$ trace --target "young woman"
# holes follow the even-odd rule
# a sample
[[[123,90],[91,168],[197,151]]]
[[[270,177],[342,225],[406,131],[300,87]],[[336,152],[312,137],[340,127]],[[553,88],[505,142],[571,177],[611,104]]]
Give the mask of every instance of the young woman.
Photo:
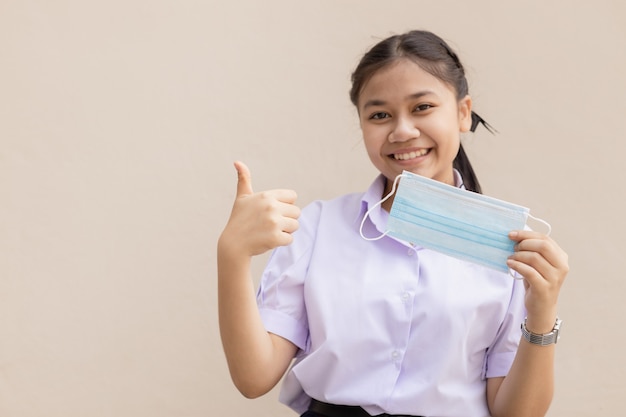
[[[241,162],[234,163],[239,176],[233,212],[218,242],[218,277],[220,327],[224,349],[234,383],[246,397],[257,397],[269,391],[287,371],[280,400],[306,417],[334,417],[380,415],[430,416],[544,416],[552,399],[558,294],[568,271],[567,255],[549,236],[529,230],[513,230],[508,237],[516,243],[515,251],[506,264],[524,278],[516,281],[508,274],[457,259],[387,236],[373,242],[361,238],[360,221],[369,212],[363,230],[371,235],[384,233],[394,196],[376,206],[392,189],[393,180],[405,170],[469,191],[480,192],[480,186],[460,143],[460,134],[474,129],[481,120],[473,111],[463,67],[457,56],[441,38],[427,31],[413,31],[383,40],[365,54],[352,76],[351,100],[357,108],[368,157],[381,174],[365,193],[350,194],[328,201],[316,201],[300,211],[292,190],[252,191],[250,170]],[[256,293],[250,275],[250,258],[275,248]]]

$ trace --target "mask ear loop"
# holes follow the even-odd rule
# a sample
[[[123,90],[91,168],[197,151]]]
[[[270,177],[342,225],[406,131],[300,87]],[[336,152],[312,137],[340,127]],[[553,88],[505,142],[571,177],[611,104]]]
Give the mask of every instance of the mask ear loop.
[[[528,217],[529,217],[538,222],[546,226],[548,230],[547,230],[546,234],[548,237],[551,233],[552,229],[550,224],[546,221],[542,219],[536,217],[528,213]],[[518,280],[522,280],[525,278],[524,277],[516,272],[509,268],[509,275],[511,275],[514,279]]]
[[[381,239],[389,233],[386,231],[379,236],[370,238],[363,235],[363,230],[364,224],[367,218],[374,209],[380,205],[381,205],[392,196],[395,192],[399,181],[403,174],[399,174],[394,180],[391,191],[381,200],[372,206],[365,214],[361,222],[359,230],[361,236],[364,240],[371,241],[375,241]]]
[[[550,236],[552,229],[550,224],[546,221],[542,219],[535,217],[529,213],[528,212],[528,217],[529,217],[538,222],[546,226],[548,230],[547,231],[545,234],[548,236]]]

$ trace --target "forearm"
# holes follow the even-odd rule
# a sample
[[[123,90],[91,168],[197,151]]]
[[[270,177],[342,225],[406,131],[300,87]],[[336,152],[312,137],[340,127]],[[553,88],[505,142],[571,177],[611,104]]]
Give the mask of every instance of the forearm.
[[[525,305],[528,316],[526,326],[529,331],[536,334],[546,334],[551,332],[555,325],[559,292],[569,270],[568,256],[553,239],[546,235],[528,230],[517,230],[510,233],[509,238],[516,242],[514,254],[507,260],[507,266],[524,277],[525,295]],[[488,403],[493,417],[544,417],[553,398],[554,386],[554,368],[555,344],[544,346],[533,344],[522,338],[512,366],[506,377],[489,380],[487,384]]]
[[[268,334],[264,327],[257,307],[253,282],[250,275],[251,258],[247,256],[233,256],[223,243],[218,243],[218,295],[219,323],[222,342],[232,379],[239,390],[247,397],[257,397],[269,391],[278,381],[288,365],[289,361],[275,349],[273,337]]]
[[[541,417],[546,414],[553,397],[554,387],[554,367],[555,345],[543,346],[532,344],[522,338],[514,361],[510,370],[497,391],[491,405],[491,413],[493,417]],[[536,333],[547,333],[553,328],[554,321],[546,320],[537,321],[529,321],[527,327]]]

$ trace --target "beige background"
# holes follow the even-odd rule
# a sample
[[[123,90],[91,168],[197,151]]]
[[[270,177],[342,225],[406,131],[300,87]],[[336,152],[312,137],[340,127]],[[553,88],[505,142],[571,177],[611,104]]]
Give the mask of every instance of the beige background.
[[[508,2],[504,1],[211,1],[119,0],[94,2],[75,0],[39,1],[0,0],[0,417],[63,416],[293,416],[287,408],[277,403],[277,390],[258,400],[245,400],[230,384],[217,328],[215,244],[230,211],[236,179],[232,161],[239,158],[250,164],[256,189],[283,187],[297,189],[301,204],[365,188],[375,175],[362,145],[355,112],[348,100],[349,76],[361,54],[381,37],[413,28],[431,29],[452,42],[467,67],[475,108],[500,132],[495,137],[482,130],[464,141],[487,194],[522,204],[552,224],[555,237],[570,254],[572,271],[562,294],[560,313],[566,324],[558,349],[556,397],[549,416],[624,416],[625,368],[624,296],[626,283],[620,260],[624,260],[624,125],[626,110],[626,7],[621,0]],[[254,264],[259,273],[264,256]]]

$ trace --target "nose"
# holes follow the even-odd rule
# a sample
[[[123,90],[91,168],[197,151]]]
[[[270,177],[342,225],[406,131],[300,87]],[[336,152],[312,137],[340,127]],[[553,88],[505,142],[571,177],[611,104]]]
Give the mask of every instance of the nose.
[[[392,130],[389,134],[388,139],[391,142],[402,142],[414,139],[420,136],[420,131],[415,125],[411,118],[403,117],[398,117],[394,125]]]

